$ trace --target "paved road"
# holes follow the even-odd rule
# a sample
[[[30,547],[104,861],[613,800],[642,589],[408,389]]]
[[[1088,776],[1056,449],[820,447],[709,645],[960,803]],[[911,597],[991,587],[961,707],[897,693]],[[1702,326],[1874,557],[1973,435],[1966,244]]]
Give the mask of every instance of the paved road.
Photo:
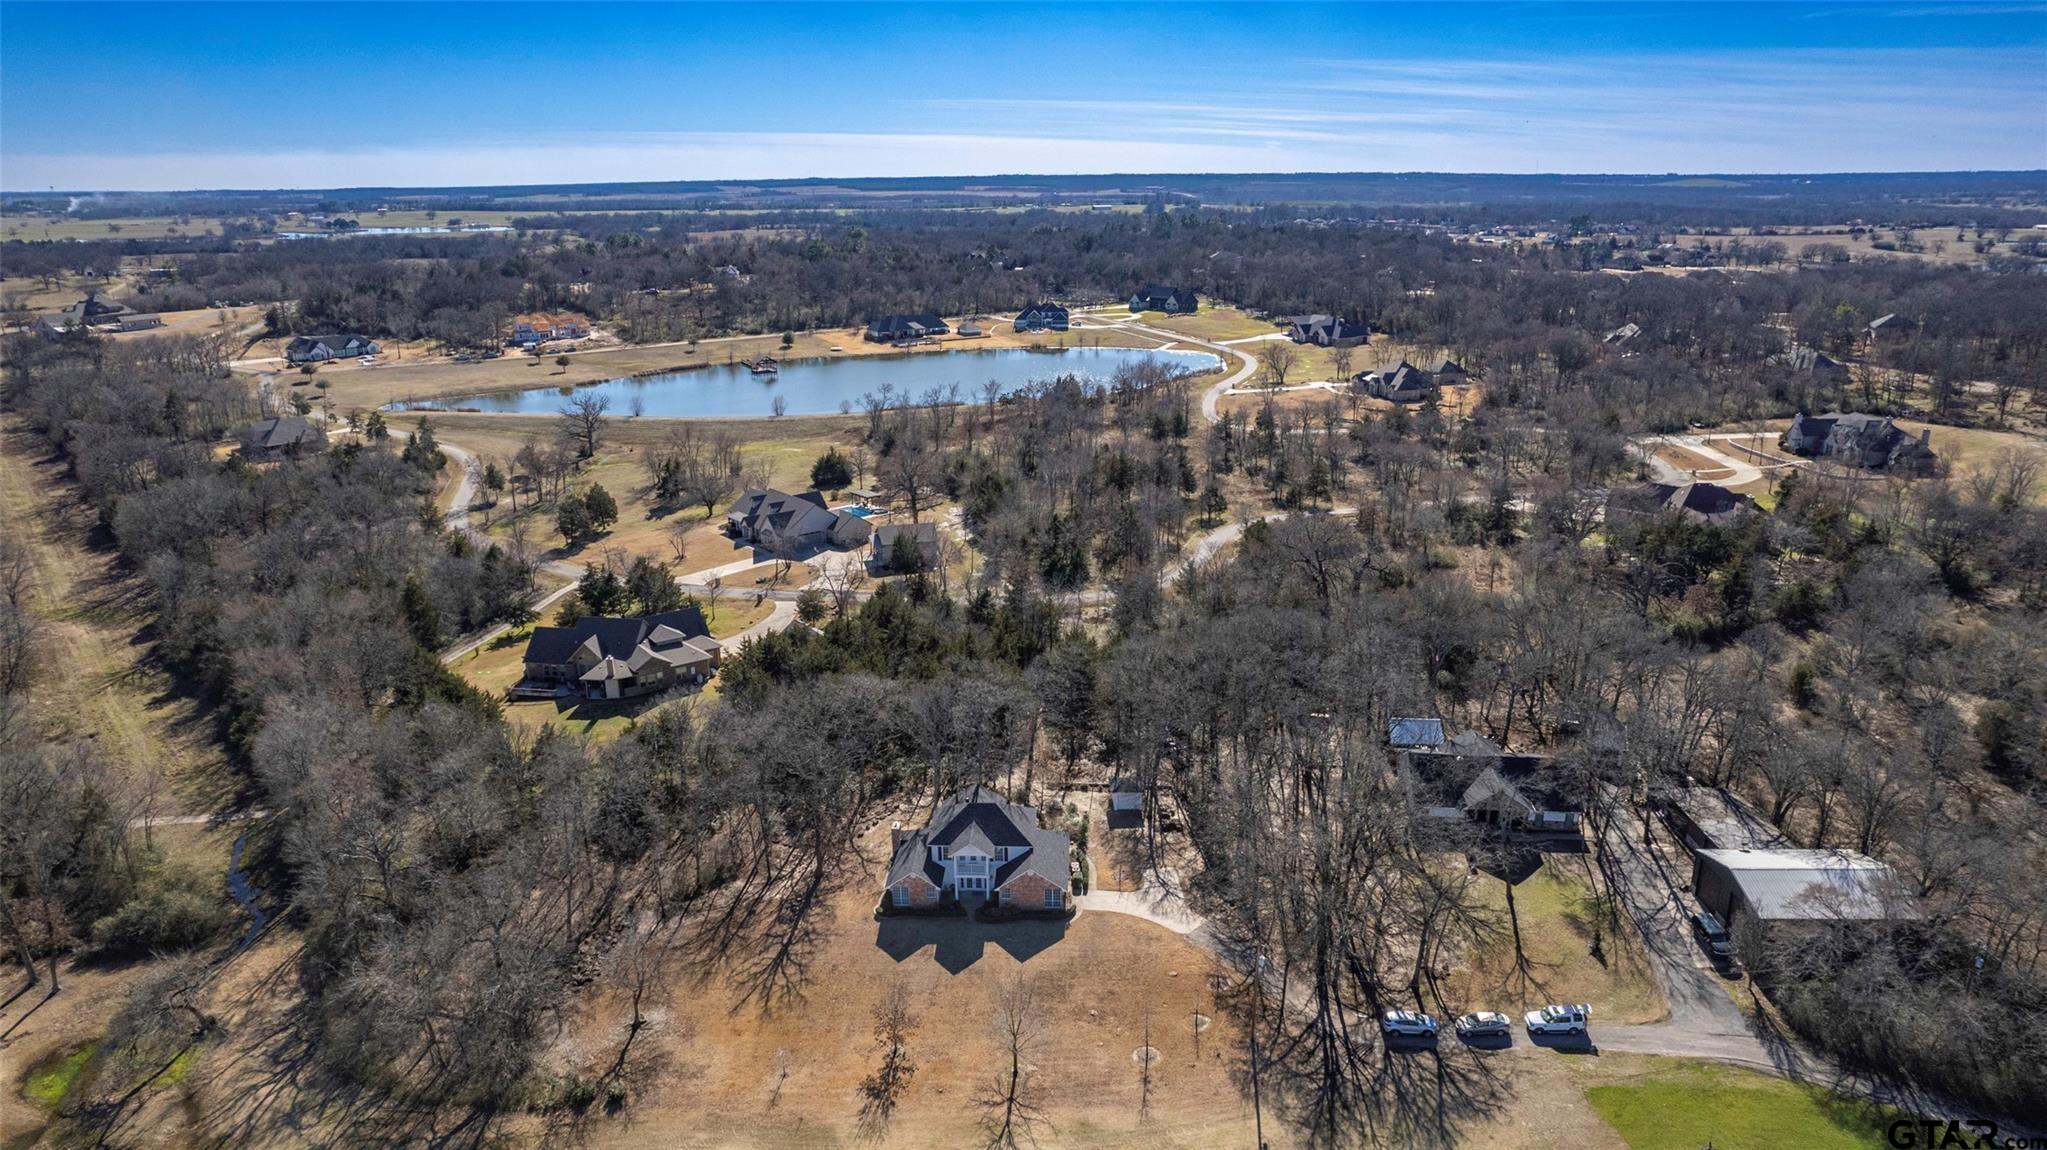
[[[1725,486],[1736,487],[1760,481],[1765,477],[1765,468],[1724,452],[1713,446],[1710,440],[1732,440],[1753,438],[1745,434],[1650,436],[1634,441],[1630,446],[1644,458],[1657,482],[1678,485],[1694,482],[1696,476],[1691,472],[1676,466],[1654,454],[1655,447],[1666,444],[1681,447],[1706,459],[1731,472],[1729,477],[1713,481]],[[1801,465],[1785,461],[1768,465],[1767,470],[1774,472]]]
[[[1230,375],[1204,392],[1201,403],[1203,418],[1210,423],[1221,422],[1219,403],[1222,396],[1248,379],[1257,371],[1258,363],[1254,356],[1236,347],[1200,339],[1180,333],[1149,327],[1130,319],[1116,319],[1089,316],[1100,321],[1093,326],[1137,331],[1173,343],[1184,343],[1213,352],[1226,364],[1231,356],[1240,361],[1238,369]]]

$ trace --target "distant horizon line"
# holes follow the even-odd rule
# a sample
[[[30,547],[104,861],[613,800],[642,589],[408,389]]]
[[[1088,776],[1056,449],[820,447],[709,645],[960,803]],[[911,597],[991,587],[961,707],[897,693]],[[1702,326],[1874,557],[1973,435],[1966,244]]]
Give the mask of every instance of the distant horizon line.
[[[58,196],[167,196],[221,194],[253,195],[287,193],[471,193],[592,188],[713,188],[717,186],[796,187],[811,185],[875,185],[906,182],[939,183],[990,180],[1020,181],[1245,179],[1250,178],[1443,177],[1478,179],[1758,179],[1945,176],[2047,177],[2047,168],[1908,168],[1904,169],[1868,169],[1752,171],[1471,171],[1420,169],[1333,169],[1214,171],[1109,171],[1090,173],[993,172],[944,175],[757,177],[736,176],[683,179],[618,180],[460,185],[444,184],[370,184],[346,186],[195,187],[170,189],[55,187],[36,189],[0,189],[0,197],[23,198]]]

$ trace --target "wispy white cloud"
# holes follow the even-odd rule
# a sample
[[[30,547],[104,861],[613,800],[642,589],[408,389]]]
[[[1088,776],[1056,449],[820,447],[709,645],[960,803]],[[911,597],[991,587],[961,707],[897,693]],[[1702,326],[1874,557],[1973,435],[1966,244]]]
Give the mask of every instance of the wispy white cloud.
[[[509,138],[394,143],[357,148],[7,154],[0,170],[6,188],[177,188],[589,182],[632,180],[1160,171],[1397,170],[1534,172],[1805,171],[2047,167],[2047,72],[2029,51],[1898,48],[1832,52],[1768,51],[1546,59],[1310,60],[1274,79],[1215,75],[1209,95],[1159,103],[1108,98],[907,100],[908,119],[929,128],[903,132],[586,132],[539,149]]]

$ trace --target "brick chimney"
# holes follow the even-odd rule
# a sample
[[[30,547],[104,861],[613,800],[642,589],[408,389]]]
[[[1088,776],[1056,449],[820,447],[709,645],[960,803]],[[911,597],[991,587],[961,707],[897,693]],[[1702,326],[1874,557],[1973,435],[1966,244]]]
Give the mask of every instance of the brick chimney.
[[[896,820],[891,823],[890,832],[891,852],[898,851],[908,835],[901,820]]]

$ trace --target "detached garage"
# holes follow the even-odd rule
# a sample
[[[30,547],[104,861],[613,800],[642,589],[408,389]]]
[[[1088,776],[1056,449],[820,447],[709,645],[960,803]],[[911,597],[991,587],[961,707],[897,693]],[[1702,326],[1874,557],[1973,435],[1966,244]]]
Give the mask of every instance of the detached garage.
[[[1904,903],[1894,871],[1888,865],[1853,851],[1737,848],[1696,850],[1692,885],[1701,907],[1732,923],[1738,911],[1765,923],[1876,920],[1896,917]]]

